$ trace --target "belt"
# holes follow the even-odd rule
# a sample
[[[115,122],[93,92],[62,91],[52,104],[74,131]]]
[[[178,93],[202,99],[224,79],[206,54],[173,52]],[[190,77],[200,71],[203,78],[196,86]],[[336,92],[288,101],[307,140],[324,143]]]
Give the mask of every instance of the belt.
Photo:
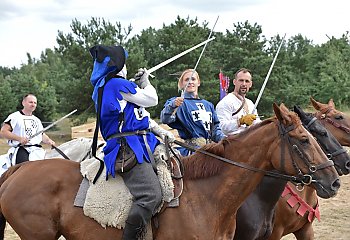
[[[110,135],[107,139],[108,140],[115,138],[119,138],[127,136],[136,135],[143,135],[144,143],[145,143],[147,152],[149,156],[150,161],[155,171],[156,169],[156,167],[154,157],[147,140],[146,135],[149,131],[150,130],[138,130],[136,131],[130,132],[126,132],[118,133]]]
[[[117,133],[110,135],[111,136],[107,137],[107,141],[108,140],[115,138],[119,138],[127,136],[136,135],[145,135],[150,131],[146,130],[136,130],[138,131],[128,132]]]
[[[20,145],[25,148],[26,147],[32,147],[33,146],[42,148],[42,145],[38,144],[33,144],[29,145]]]

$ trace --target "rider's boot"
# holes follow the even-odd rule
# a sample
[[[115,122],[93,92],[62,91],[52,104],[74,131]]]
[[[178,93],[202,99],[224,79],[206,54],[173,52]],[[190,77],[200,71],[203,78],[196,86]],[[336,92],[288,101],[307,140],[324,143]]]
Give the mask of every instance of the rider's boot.
[[[128,218],[126,221],[126,224],[124,229],[123,234],[122,240],[136,240],[142,236],[143,232],[145,229],[147,223],[151,217],[152,213],[146,209],[142,207],[135,205],[134,205],[130,211]]]

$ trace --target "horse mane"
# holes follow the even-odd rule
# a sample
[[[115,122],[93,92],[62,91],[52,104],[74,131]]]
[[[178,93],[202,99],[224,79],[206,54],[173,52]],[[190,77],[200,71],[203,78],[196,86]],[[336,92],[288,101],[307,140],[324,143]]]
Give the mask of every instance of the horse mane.
[[[215,159],[211,157],[195,151],[195,153],[187,157],[182,158],[184,167],[184,178],[195,179],[206,178],[217,175],[222,170],[225,165],[219,160]],[[211,143],[204,146],[200,149],[206,151],[219,156],[223,156],[224,152],[224,145],[222,140],[218,143]]]
[[[250,127],[243,131],[235,135],[230,135],[226,138],[225,139],[229,144],[231,140],[235,140],[244,137],[245,135],[249,135],[252,131],[255,131],[255,129],[259,128],[268,124],[272,122],[275,122],[277,118],[276,117],[273,117],[266,119],[256,124],[250,126]]]
[[[227,166],[226,163],[207,155],[197,152],[192,155],[187,157],[182,158],[184,167],[184,177],[191,179],[197,179],[206,178],[217,175],[219,173]],[[227,146],[234,142],[237,139],[249,134],[256,129],[275,121],[276,118],[273,117],[265,120],[259,123],[253,125],[246,130],[236,135],[231,135],[223,139],[218,143],[211,143],[206,145],[201,148],[201,150],[206,151],[219,156],[224,156],[225,150],[225,146]]]

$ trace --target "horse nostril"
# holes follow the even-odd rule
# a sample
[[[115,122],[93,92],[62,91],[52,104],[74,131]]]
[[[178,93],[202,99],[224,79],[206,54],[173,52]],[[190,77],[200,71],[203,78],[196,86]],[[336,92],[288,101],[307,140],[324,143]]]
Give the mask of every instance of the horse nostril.
[[[338,190],[340,187],[340,182],[339,178],[333,182],[332,186],[332,190]]]

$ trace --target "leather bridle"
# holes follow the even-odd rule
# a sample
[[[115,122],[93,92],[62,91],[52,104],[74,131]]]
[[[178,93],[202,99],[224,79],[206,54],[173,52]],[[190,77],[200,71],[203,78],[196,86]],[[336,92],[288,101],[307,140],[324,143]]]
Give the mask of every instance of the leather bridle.
[[[318,180],[313,179],[313,174],[317,171],[334,165],[333,161],[329,160],[324,163],[317,165],[312,164],[307,157],[307,155],[302,151],[300,149],[301,144],[297,140],[290,137],[288,133],[294,129],[294,125],[291,125],[285,128],[280,122],[278,125],[279,132],[282,140],[281,153],[281,165],[283,170],[285,163],[285,156],[284,145],[287,145],[289,151],[292,158],[292,162],[293,166],[297,173],[297,176],[293,176],[280,173],[273,171],[269,171],[253,167],[247,164],[222,157],[204,150],[195,147],[180,141],[176,140],[173,142],[194,152],[198,152],[229,164],[246,169],[251,171],[258,172],[262,173],[269,176],[281,179],[292,182],[297,185],[301,186],[308,185],[317,181]],[[300,168],[294,158],[292,152],[296,152],[298,156],[302,159],[305,165],[307,166],[309,170],[307,174],[303,174]]]
[[[328,123],[337,128],[340,129],[348,134],[350,134],[350,128],[338,123],[337,123],[328,116],[327,115],[331,110],[335,110],[331,107],[330,107],[323,109],[318,112],[315,113],[316,118],[320,120],[321,122],[324,121],[328,122]]]
[[[279,130],[282,141],[281,146],[281,164],[282,170],[284,170],[285,162],[284,158],[285,154],[284,153],[284,146],[287,145],[292,159],[292,164],[299,177],[304,179],[302,185],[309,185],[313,182],[316,182],[313,177],[315,172],[317,171],[334,165],[333,161],[329,160],[325,162],[318,165],[315,165],[311,163],[304,151],[302,151],[302,147],[300,141],[297,139],[290,137],[288,133],[296,128],[292,125],[286,127],[279,122]],[[293,156],[292,152],[296,152],[299,157],[308,168],[308,174],[303,174],[300,167],[295,160]],[[296,184],[299,185],[301,184]]]
[[[333,160],[333,158],[341,154],[347,153],[347,152],[339,143],[340,147],[338,149],[331,153],[327,152],[327,151],[323,146],[322,142],[316,136],[315,138],[317,142],[318,142],[320,146],[324,151],[329,159]],[[313,117],[306,126],[305,124],[304,127],[310,132],[316,132],[310,127],[316,122],[314,121],[319,120],[315,117]]]

